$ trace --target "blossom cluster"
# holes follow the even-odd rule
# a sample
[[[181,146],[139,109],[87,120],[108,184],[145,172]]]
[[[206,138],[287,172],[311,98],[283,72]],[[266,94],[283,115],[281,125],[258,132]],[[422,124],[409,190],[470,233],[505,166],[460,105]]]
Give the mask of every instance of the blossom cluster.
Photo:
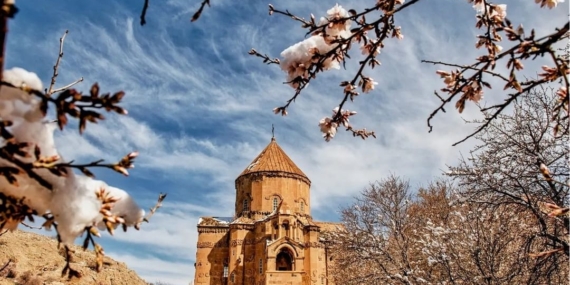
[[[287,73],[287,83],[299,93],[318,72],[334,69],[339,69],[345,54],[350,48],[351,42],[357,42],[361,44],[360,48],[363,55],[373,59],[371,63],[372,67],[380,64],[374,57],[378,55],[382,46],[379,39],[369,39],[366,35],[369,28],[351,29],[351,24],[356,14],[354,10],[348,11],[341,6],[337,4],[327,11],[327,17],[321,17],[317,24],[312,15],[310,25],[307,21],[304,26],[313,26],[312,33],[310,37],[284,50],[281,54],[282,59],[275,62],[280,64],[281,69]],[[344,125],[348,130],[352,130],[354,136],[365,138],[374,134],[364,129],[355,131],[348,123],[348,117],[357,113],[343,110],[339,113],[336,107],[332,117],[326,117],[319,121],[320,129],[326,141],[334,137],[339,125]],[[372,91],[378,83],[370,77],[359,74],[358,86],[365,93]],[[345,81],[340,84],[344,89],[345,96],[351,99],[358,95],[356,84]],[[392,36],[399,39],[403,38],[400,27],[393,27]],[[273,109],[275,114],[287,115],[286,106]],[[270,12],[274,11],[274,7],[270,6]],[[397,4],[401,4],[404,2],[399,0]],[[379,7],[383,4],[378,2]]]
[[[350,38],[351,34],[350,30],[352,21],[345,19],[349,17],[349,12],[337,4],[332,8],[327,11],[327,16],[320,19],[319,26],[326,26],[323,31],[316,32],[308,38],[284,50],[281,54],[282,59],[280,62],[281,69],[287,73],[287,82],[294,88],[300,88],[300,83],[298,78],[307,79],[311,76],[310,72],[313,65],[320,61],[322,56],[327,55],[326,59],[322,63],[322,70],[339,69],[341,57],[337,55],[328,55],[329,52],[338,46],[337,40]]]
[[[461,68],[453,71],[436,70],[436,73],[443,79],[445,86],[441,91],[448,93],[451,98],[457,95],[461,96],[455,105],[460,113],[464,110],[467,99],[476,103],[483,99],[484,87],[491,89],[490,84],[482,79],[486,73],[503,79],[506,83],[503,90],[512,89],[519,95],[524,91],[523,86],[528,91],[530,85],[540,84],[540,82],[529,80],[522,82],[517,79],[516,72],[524,68],[522,60],[527,59],[533,54],[542,54],[550,52],[550,48],[544,48],[545,44],[535,39],[534,30],[527,37],[521,24],[515,28],[507,18],[507,4],[494,4],[484,0],[469,0],[473,5],[477,19],[476,28],[484,28],[485,34],[477,36],[475,48],[486,48],[488,53],[477,58],[477,62],[470,67],[436,62],[431,63],[448,65]],[[569,74],[570,70],[565,63],[559,63],[556,67],[542,66],[543,72],[538,75],[540,80],[547,81],[553,81],[559,78],[561,74]],[[510,76],[503,76],[493,71],[498,61],[504,58],[509,58],[506,65],[510,72]],[[503,47],[498,44],[503,41],[502,32],[509,41],[517,43],[516,46],[502,53]],[[550,8],[556,7],[560,0],[536,0],[536,3],[541,3],[541,7],[546,6]],[[555,38],[560,37],[562,33],[550,35]],[[475,71],[473,75],[467,76],[467,71]],[[564,89],[560,89],[560,94],[564,93]]]
[[[325,140],[328,141],[334,137],[337,131],[339,124],[331,118],[325,117],[319,121],[319,126]],[[340,120],[341,124],[347,128],[351,128],[349,121],[349,117],[358,113],[356,111],[342,110],[340,112]],[[332,114],[333,119],[339,112],[339,107],[332,110],[333,116]]]
[[[32,214],[53,218],[43,226],[57,225],[58,236],[63,243],[70,244],[88,228],[97,227],[111,231],[121,223],[123,227],[136,226],[142,222],[145,211],[141,209],[126,191],[109,185],[102,181],[87,176],[74,173],[70,166],[56,169],[48,167],[64,162],[54,142],[54,133],[57,127],[57,121],[45,121],[45,111],[41,100],[29,94],[30,90],[42,90],[42,83],[36,74],[20,68],[14,68],[3,72],[3,81],[9,85],[4,85],[0,90],[0,118],[5,129],[13,135],[10,139],[4,136],[4,146],[0,148],[0,169],[3,175],[0,179],[0,197],[6,197],[12,201],[16,201],[30,209]],[[3,212],[0,218],[0,229],[15,230],[22,221],[22,217],[7,216]],[[125,157],[124,160],[133,160],[139,153],[133,152]],[[16,154],[13,159],[6,153],[11,152]],[[27,171],[21,170],[24,165]],[[128,162],[125,166],[132,167]]]

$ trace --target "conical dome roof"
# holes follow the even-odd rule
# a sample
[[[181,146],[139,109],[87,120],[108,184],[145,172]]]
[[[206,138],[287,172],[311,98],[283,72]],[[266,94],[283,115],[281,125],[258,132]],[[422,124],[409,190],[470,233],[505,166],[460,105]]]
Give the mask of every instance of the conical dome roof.
[[[310,180],[302,171],[289,157],[276,142],[275,138],[272,138],[270,143],[267,146],[244,170],[237,178],[251,173],[264,172],[278,172],[290,174],[297,176],[303,180],[305,180],[310,184]]]

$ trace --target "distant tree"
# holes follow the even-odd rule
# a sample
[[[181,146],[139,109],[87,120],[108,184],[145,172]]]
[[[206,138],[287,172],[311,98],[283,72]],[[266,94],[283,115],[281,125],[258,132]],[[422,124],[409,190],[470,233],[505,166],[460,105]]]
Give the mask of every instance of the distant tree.
[[[558,257],[557,262],[534,258],[527,252],[538,249],[538,245],[527,245],[527,238],[533,235],[535,227],[527,214],[521,212],[517,205],[503,205],[493,208],[466,202],[459,195],[462,191],[449,182],[439,181],[416,191],[410,188],[408,183],[400,178],[392,176],[371,185],[358,196],[354,204],[342,210],[342,219],[346,230],[325,234],[331,242],[331,252],[335,257],[330,277],[340,284],[558,284],[568,278],[568,263],[562,263],[564,256]]]
[[[535,229],[533,224],[521,209],[515,205],[503,205],[493,208],[480,204],[467,203],[460,201],[454,192],[459,190],[455,187],[438,188],[420,191],[418,203],[414,204],[410,215],[417,218],[418,229],[414,235],[416,251],[418,259],[418,273],[426,273],[425,280],[431,280],[429,284],[438,284],[444,282],[451,284],[561,284],[568,279],[568,266],[536,259],[527,253],[540,247],[527,245],[528,237],[533,235]]]
[[[468,158],[462,158],[458,166],[450,167],[449,175],[455,178],[461,187],[459,194],[465,202],[492,209],[508,207],[529,222],[532,233],[526,236],[525,249],[540,251],[532,253],[544,263],[550,262],[567,264],[570,253],[569,240],[570,217],[569,212],[569,161],[569,122],[567,113],[559,118],[559,103],[563,98],[563,94],[553,95],[557,91],[550,89],[535,89],[531,93],[523,95],[522,100],[515,102],[512,115],[503,114],[476,137],[482,142],[470,154]],[[553,132],[551,127],[553,121],[559,121]]]
[[[334,268],[330,271],[334,280],[335,284],[387,284],[390,280],[403,277],[413,270],[410,263],[412,247],[410,237],[407,233],[412,232],[412,223],[407,213],[410,206],[412,197],[409,182],[395,176],[391,176],[385,179],[375,182],[368,187],[356,198],[354,204],[341,210],[344,229],[340,231],[326,233],[325,237],[331,241],[331,252],[334,256]]]

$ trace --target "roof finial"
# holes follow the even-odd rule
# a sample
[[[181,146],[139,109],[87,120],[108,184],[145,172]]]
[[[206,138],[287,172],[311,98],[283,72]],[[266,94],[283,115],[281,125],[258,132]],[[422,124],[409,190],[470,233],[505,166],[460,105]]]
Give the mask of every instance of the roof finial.
[[[275,141],[274,128],[274,124],[272,124],[272,139],[270,140]]]

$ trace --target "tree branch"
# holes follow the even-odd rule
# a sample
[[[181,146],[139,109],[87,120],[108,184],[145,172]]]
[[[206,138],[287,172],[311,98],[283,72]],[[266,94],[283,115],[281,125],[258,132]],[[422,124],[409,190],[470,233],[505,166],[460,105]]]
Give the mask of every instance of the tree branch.
[[[212,7],[210,5],[210,0],[203,0],[199,8],[192,17],[191,20],[191,22],[197,21],[201,15],[202,12],[206,4],[208,7]]]
[[[467,70],[471,70],[478,71],[478,69],[473,66],[462,65],[450,63],[441,62],[441,61],[421,60],[422,63],[430,63],[436,65],[440,65],[454,67],[461,68]],[[483,70],[483,72],[502,79],[505,81],[509,81],[509,79],[498,73],[487,70]],[[442,99],[441,96],[440,99]]]
[[[82,77],[74,82],[63,87],[56,89],[54,89],[57,77],[59,75],[58,70],[61,60],[64,54],[63,51],[64,41],[69,31],[67,29],[60,39],[60,44],[59,53],[55,64],[53,68],[53,74],[51,80],[51,82],[49,88],[45,90],[46,96],[50,96],[55,93],[63,91],[68,89],[74,85],[78,83],[83,81],[83,77]]]
[[[165,193],[160,193],[158,199],[158,200],[154,207],[151,208],[149,213],[143,218],[143,221],[148,223],[150,219],[154,214],[162,205],[162,201],[166,198],[167,194]],[[140,228],[140,224],[135,225],[135,227],[138,231]]]
[[[140,17],[140,25],[143,26],[146,24],[146,15],[149,4],[149,0],[144,0],[144,2]]]

